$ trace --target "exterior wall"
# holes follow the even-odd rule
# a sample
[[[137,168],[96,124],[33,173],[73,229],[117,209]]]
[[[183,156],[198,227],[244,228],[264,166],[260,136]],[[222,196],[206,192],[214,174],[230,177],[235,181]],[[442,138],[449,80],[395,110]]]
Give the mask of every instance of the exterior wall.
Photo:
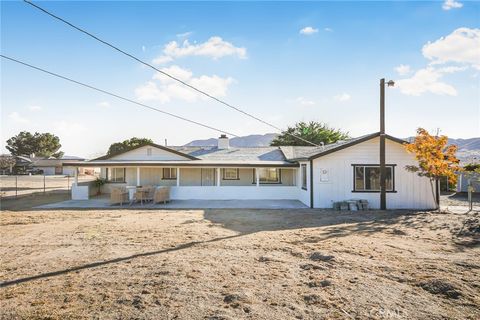
[[[258,200],[262,199],[283,200],[298,200],[298,189],[294,186],[263,186],[232,186],[228,187],[210,186],[189,186],[171,187],[171,199],[182,200],[198,199],[211,200]]]
[[[189,160],[189,159],[180,155],[173,153],[151,146],[145,146],[129,151],[119,155],[109,158],[109,160]],[[151,155],[147,155],[147,149],[151,149]]]
[[[313,160],[314,204],[314,208],[331,208],[333,202],[351,199],[367,199],[371,208],[380,208],[380,192],[353,192],[353,169],[352,164],[379,164],[379,138],[375,138],[359,144]],[[428,178],[419,177],[415,174],[405,170],[406,165],[416,164],[414,156],[406,152],[401,144],[386,139],[386,164],[396,164],[394,177],[395,193],[387,193],[387,209],[431,209],[435,207],[435,203],[432,194],[430,183]],[[320,178],[322,169],[326,169],[329,181],[321,182]]]
[[[75,172],[75,167],[63,167],[62,171],[63,175],[74,176]]]
[[[181,168],[180,171],[180,186],[201,186],[201,169],[199,168]]]
[[[469,182],[471,183],[474,188],[475,192],[480,192],[480,174],[476,173],[469,172],[465,172],[463,173],[459,173],[457,176],[457,192],[468,192],[468,188]]]
[[[306,161],[302,162],[300,162],[300,166],[298,170],[297,171],[297,186],[296,186],[298,190],[298,200],[307,205],[310,206],[310,187],[311,189],[310,182],[310,162]],[[306,172],[307,176],[307,187],[306,189],[302,189],[302,181],[301,166],[302,164],[306,164],[307,168]]]
[[[220,185],[223,186],[252,186],[254,179],[254,169],[252,168],[239,168],[239,179],[237,180],[223,180],[223,169],[220,170],[220,174],[221,176],[220,181]]]
[[[43,170],[45,176],[46,175],[55,175],[55,167],[39,167],[37,168]]]

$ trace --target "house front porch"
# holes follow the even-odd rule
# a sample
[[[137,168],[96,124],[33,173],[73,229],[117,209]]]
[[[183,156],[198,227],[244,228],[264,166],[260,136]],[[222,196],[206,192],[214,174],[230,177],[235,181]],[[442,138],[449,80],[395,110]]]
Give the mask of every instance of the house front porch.
[[[156,204],[150,203],[141,204],[139,203],[119,205],[110,205],[108,196],[103,195],[98,197],[93,197],[87,200],[70,200],[42,205],[34,209],[141,209],[216,209],[304,209],[309,207],[297,200],[173,200],[166,204],[160,203]]]

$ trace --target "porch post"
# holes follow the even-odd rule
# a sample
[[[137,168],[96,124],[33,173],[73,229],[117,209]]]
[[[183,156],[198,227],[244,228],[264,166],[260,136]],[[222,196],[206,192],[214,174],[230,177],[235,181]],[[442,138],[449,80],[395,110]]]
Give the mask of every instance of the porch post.
[[[217,181],[216,185],[219,187],[221,182],[220,175],[221,171],[220,168],[216,168]]]
[[[76,166],[74,169],[74,185],[77,186],[78,184],[78,169]]]
[[[255,168],[256,176],[256,186],[259,187],[259,168]]]
[[[176,183],[177,187],[180,186],[180,169],[178,166],[176,169]]]
[[[136,176],[137,184],[135,185],[139,186],[141,185],[140,182],[140,167],[137,167],[136,170]]]

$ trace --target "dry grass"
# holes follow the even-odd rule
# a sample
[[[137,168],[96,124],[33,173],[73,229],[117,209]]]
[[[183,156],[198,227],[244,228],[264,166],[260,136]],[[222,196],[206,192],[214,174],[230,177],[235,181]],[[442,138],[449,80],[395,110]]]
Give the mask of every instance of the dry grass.
[[[469,216],[469,224],[462,231],[462,237],[454,237],[468,217],[448,214],[401,212],[387,212],[346,213],[306,210],[197,210],[191,211],[121,210],[93,211],[4,211],[1,215],[1,279],[3,286],[0,291],[2,317],[6,319],[18,318],[79,319],[89,318],[114,319],[171,319],[317,319],[322,318],[459,319],[480,319],[480,251],[478,247],[478,216]]]

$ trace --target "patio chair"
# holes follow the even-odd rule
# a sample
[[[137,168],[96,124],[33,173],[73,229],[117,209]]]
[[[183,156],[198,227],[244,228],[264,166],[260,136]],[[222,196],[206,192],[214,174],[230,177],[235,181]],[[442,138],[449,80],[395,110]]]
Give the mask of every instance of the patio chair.
[[[147,191],[146,189],[142,187],[143,188],[137,188],[134,194],[134,198],[135,202],[140,202],[142,206],[144,204],[142,203],[147,201],[146,197]]]
[[[162,202],[165,204],[170,201],[170,188],[168,187],[159,187],[156,189],[155,190],[153,198],[154,203],[158,203]]]
[[[147,189],[145,195],[146,201],[150,202],[151,201],[153,202],[155,190],[156,188],[153,186],[147,186],[149,187],[144,189]]]
[[[121,188],[112,188],[111,190],[110,199],[110,203],[111,205],[118,204],[123,205],[123,203],[128,203],[129,201],[128,193],[125,189]]]

